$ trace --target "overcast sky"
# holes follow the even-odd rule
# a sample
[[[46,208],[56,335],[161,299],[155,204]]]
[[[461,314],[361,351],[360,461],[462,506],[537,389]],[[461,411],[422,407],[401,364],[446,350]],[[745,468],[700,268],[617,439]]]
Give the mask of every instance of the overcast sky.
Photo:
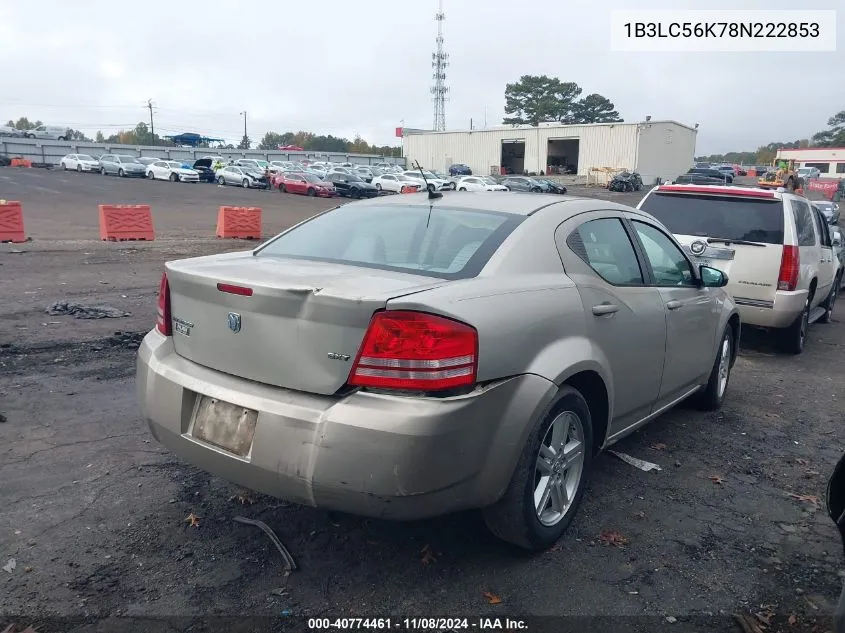
[[[240,111],[247,110],[249,135],[256,143],[266,131],[308,131],[352,137],[357,133],[370,142],[398,144],[393,132],[403,119],[406,127],[432,128],[431,55],[435,45],[437,0],[322,0],[318,2],[204,0],[200,3],[147,0],[140,2],[41,0],[29,3],[0,0],[0,123],[22,116],[107,135],[149,119],[141,104],[154,99],[156,131],[165,134],[193,131],[237,142],[244,131]],[[837,53],[610,53],[610,10],[702,8],[700,3],[684,0],[624,1],[444,0],[446,49],[450,56],[447,81],[452,95],[446,106],[447,129],[467,129],[469,125],[498,124],[503,116],[505,84],[525,74],[545,74],[578,83],[586,93],[597,92],[611,99],[626,122],[651,117],[700,125],[697,155],[755,148],[763,143],[805,138],[826,127],[827,118],[845,108],[845,43],[845,8],[840,0],[814,0],[807,9],[839,9]],[[797,8],[802,4],[784,0],[710,0],[707,9]]]

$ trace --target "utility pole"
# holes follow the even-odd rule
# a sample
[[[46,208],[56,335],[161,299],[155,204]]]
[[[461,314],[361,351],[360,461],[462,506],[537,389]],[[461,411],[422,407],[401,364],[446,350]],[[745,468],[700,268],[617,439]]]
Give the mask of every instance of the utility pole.
[[[152,144],[155,145],[155,137],[154,126],[153,109],[154,105],[152,99],[148,99],[148,100],[145,106],[149,110],[150,114],[150,122],[151,136]]]
[[[239,114],[242,115],[244,119],[244,135],[245,139],[248,136],[247,131],[247,111],[243,111]]]

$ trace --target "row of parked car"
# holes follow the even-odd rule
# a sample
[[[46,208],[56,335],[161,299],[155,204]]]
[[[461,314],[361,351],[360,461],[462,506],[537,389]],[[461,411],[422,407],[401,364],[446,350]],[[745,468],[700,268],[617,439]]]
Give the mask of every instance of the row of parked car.
[[[382,193],[410,193],[427,189],[434,191],[523,191],[537,193],[566,194],[566,187],[549,179],[518,176],[493,177],[489,176],[459,175],[453,176],[429,170],[408,169],[386,162],[370,166],[347,163],[336,164],[318,161],[267,161],[259,159],[239,159],[227,162],[223,157],[208,156],[187,162],[176,160],[107,153],[97,158],[83,154],[69,154],[60,160],[61,169],[129,177],[143,177],[153,180],[193,183],[204,182],[261,189],[276,188],[281,191],[319,197],[344,196],[352,198],[374,197]]]

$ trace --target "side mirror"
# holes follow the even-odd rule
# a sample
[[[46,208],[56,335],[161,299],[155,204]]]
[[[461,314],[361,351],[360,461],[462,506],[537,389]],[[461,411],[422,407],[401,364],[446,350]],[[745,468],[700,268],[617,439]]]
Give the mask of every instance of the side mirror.
[[[834,236],[832,239],[832,244],[834,247],[838,247],[842,245],[842,240],[841,236]]]
[[[699,274],[703,287],[724,287],[728,284],[728,279],[727,275],[718,269],[703,265],[699,267]]]

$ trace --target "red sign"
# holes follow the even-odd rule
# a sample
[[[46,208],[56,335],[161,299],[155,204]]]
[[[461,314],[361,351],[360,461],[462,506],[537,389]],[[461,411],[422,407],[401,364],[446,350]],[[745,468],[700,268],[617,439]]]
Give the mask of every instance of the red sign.
[[[808,179],[806,189],[810,191],[820,191],[827,198],[832,199],[835,193],[840,186],[839,179]]]
[[[403,137],[403,128],[401,127],[396,127],[395,130],[395,135],[398,139],[399,138]]]

